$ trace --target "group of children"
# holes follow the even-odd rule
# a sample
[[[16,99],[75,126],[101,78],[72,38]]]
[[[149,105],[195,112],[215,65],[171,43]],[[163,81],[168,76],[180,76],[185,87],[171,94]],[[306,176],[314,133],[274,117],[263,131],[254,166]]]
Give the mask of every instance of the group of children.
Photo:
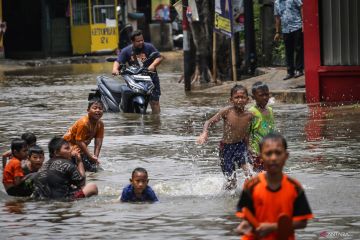
[[[268,86],[262,82],[256,82],[252,87],[252,96],[255,101],[255,105],[246,110],[246,106],[249,101],[249,95],[247,89],[241,85],[236,85],[231,89],[230,98],[230,106],[223,108],[211,118],[205,122],[202,132],[197,140],[198,145],[207,142],[209,128],[216,123],[223,120],[223,136],[219,146],[220,165],[226,180],[225,189],[231,189],[236,188],[236,164],[243,169],[246,179],[238,203],[236,215],[243,219],[237,229],[238,233],[243,234],[242,239],[294,239],[294,229],[306,228],[307,220],[314,218],[302,187],[297,181],[283,173],[284,164],[288,158],[287,143],[284,137],[274,132],[274,118],[272,108],[267,106],[270,96]]]
[[[223,137],[219,145],[219,152],[221,169],[227,180],[226,189],[231,189],[236,188],[236,178],[235,165],[238,164],[244,171],[245,176],[248,178],[252,176],[254,171],[259,172],[264,169],[260,160],[259,153],[259,144],[262,138],[268,134],[274,131],[274,118],[272,108],[267,105],[270,97],[268,86],[262,82],[256,82],[252,87],[252,95],[255,100],[256,104],[247,111],[245,107],[249,101],[249,97],[247,89],[241,85],[236,85],[231,89],[230,100],[231,105],[222,109],[210,119],[205,122],[202,134],[197,138],[197,143],[202,144],[207,141],[209,128],[216,123],[223,120]]]
[[[49,156],[49,160],[44,163],[45,158],[43,149],[36,144],[36,136],[32,133],[26,133],[21,136],[21,139],[14,139],[11,143],[11,150],[4,153],[2,157],[3,171],[3,184],[8,195],[25,197],[30,196],[36,199],[67,199],[71,200],[98,195],[98,190],[96,184],[92,183],[86,183],[85,171],[96,172],[100,169],[99,162],[99,156],[104,136],[104,125],[101,119],[103,115],[103,104],[100,100],[89,102],[87,114],[75,122],[62,137],[53,137],[48,144]],[[155,194],[149,186],[147,186],[149,180],[146,169],[141,168],[136,168],[133,172],[130,180],[131,184],[124,188],[120,201],[149,201],[154,202],[158,200]],[[94,154],[89,150],[88,146],[94,138]]]
[[[293,229],[304,228],[308,219],[313,217],[303,189],[297,181],[289,177],[282,171],[288,156],[286,140],[281,135],[274,133],[274,118],[272,108],[267,106],[269,99],[269,88],[265,83],[257,82],[252,87],[252,96],[257,103],[248,110],[244,109],[250,100],[247,89],[240,85],[236,85],[231,89],[230,106],[223,108],[211,118],[205,122],[203,130],[197,140],[197,144],[204,144],[208,139],[209,128],[223,119],[223,137],[220,142],[219,151],[222,172],[226,178],[226,189],[236,188],[236,164],[244,170],[246,180],[239,200],[237,216],[244,219],[237,229],[239,233],[244,234],[243,239],[279,239],[282,234],[284,223],[288,223],[288,235],[286,239],[294,239]],[[101,119],[103,112],[103,105],[101,101],[89,102],[88,114],[77,121],[63,137],[54,137],[48,144],[50,159],[44,163],[44,152],[36,143],[36,137],[32,134],[24,134],[21,139],[14,139],[11,144],[11,152],[6,152],[3,156],[3,184],[8,194],[14,196],[32,196],[39,199],[49,198],[54,199],[75,199],[87,197],[98,194],[98,190],[95,183],[85,183],[85,171],[91,171],[95,172],[99,170],[99,156],[104,136],[104,125]],[[131,175],[130,184],[123,189],[120,200],[124,202],[158,202],[155,192],[148,185],[149,180],[147,171],[143,168],[136,168]],[[87,146],[95,138],[94,153],[91,153]],[[6,159],[11,156],[11,160],[6,165]],[[253,224],[255,218],[260,224]],[[280,215],[286,217],[279,220]]]

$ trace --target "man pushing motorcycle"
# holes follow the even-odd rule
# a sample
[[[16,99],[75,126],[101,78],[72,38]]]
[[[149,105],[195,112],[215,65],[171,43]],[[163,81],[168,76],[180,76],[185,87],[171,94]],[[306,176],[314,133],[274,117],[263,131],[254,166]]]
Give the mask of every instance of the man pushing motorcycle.
[[[119,75],[119,69],[121,64],[136,65],[142,67],[144,61],[149,57],[152,52],[158,52],[156,48],[150,43],[145,42],[141,30],[136,30],[131,34],[131,38],[132,44],[122,49],[118,56],[117,60],[114,62],[113,66],[112,75]],[[153,114],[160,114],[160,106],[159,101],[161,93],[160,87],[160,83],[159,78],[156,71],[156,67],[161,63],[164,58],[163,56],[159,55],[150,65],[148,68],[149,71],[155,72],[152,77],[152,80],[155,86],[154,90],[152,92],[150,99],[150,105],[152,109]]]

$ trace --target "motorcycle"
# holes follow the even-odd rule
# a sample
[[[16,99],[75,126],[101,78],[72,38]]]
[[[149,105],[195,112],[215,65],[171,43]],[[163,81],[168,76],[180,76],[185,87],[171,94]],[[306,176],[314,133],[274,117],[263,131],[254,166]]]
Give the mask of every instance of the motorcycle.
[[[122,84],[112,78],[105,76],[97,76],[97,88],[92,90],[88,97],[88,101],[101,100],[104,106],[104,111],[109,112],[116,112],[133,113],[146,114],[147,107],[150,99],[151,94],[155,86],[154,85],[151,78],[154,73],[147,70],[147,68],[156,58],[160,56],[159,52],[154,52],[143,62],[143,66],[127,66],[124,64],[120,64],[120,75],[126,83]],[[107,62],[114,62],[117,58],[107,58]]]

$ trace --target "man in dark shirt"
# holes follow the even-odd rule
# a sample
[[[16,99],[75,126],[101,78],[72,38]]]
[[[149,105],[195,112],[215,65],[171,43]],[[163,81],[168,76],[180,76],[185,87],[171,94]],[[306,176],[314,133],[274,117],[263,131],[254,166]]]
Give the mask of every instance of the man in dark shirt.
[[[119,70],[120,64],[125,64],[142,66],[144,61],[148,58],[150,54],[154,52],[158,52],[156,48],[150,43],[145,42],[141,31],[137,30],[132,33],[131,38],[132,44],[128,46],[121,50],[116,61],[114,63],[112,73],[114,75],[119,75]],[[156,67],[162,62],[163,56],[159,55],[148,68],[149,71],[156,72],[152,77],[153,82],[155,86],[150,99],[150,105],[152,109],[152,113],[156,114],[160,113],[160,107],[159,100],[161,95],[159,78],[156,71]]]

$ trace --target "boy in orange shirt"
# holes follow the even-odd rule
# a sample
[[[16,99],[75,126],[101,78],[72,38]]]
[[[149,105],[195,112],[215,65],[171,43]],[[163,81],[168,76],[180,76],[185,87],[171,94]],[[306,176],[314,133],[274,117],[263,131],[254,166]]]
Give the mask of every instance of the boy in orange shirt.
[[[21,139],[25,141],[29,147],[36,145],[37,138],[36,138],[35,134],[30,132],[27,132],[21,135]],[[5,168],[7,161],[8,160],[12,158],[11,150],[9,150],[2,154],[2,161],[3,169]]]
[[[28,149],[27,145],[25,141],[21,139],[14,139],[11,143],[11,151],[13,156],[5,167],[3,174],[3,184],[6,191],[8,195],[15,196],[30,196],[32,193],[32,189],[29,185],[25,180],[24,173],[21,166],[21,160],[25,160],[28,155]]]
[[[64,140],[69,141],[73,149],[79,148],[84,166],[86,171],[97,172],[99,168],[99,159],[98,159],[100,152],[104,136],[104,125],[101,119],[103,115],[103,103],[99,100],[89,102],[87,110],[88,114],[76,121],[74,125],[71,126],[67,133],[63,136]],[[95,139],[94,154],[92,154],[88,148],[88,145],[91,143],[92,139]]]
[[[271,240],[283,239],[284,232],[290,233],[284,237],[291,240],[295,239],[293,230],[305,228],[308,220],[313,218],[313,216],[303,188],[296,180],[291,178],[282,172],[285,163],[289,155],[287,151],[287,143],[283,136],[278,134],[270,133],[260,142],[260,151],[266,172],[263,172],[245,183],[237,207],[238,211],[235,215],[246,220],[241,222],[236,231],[245,235],[241,238],[244,240],[262,239]],[[259,223],[258,228],[251,227],[247,220],[252,220],[245,215],[244,207],[248,208]],[[284,221],[281,221],[280,215],[285,216],[289,226],[283,225]]]

